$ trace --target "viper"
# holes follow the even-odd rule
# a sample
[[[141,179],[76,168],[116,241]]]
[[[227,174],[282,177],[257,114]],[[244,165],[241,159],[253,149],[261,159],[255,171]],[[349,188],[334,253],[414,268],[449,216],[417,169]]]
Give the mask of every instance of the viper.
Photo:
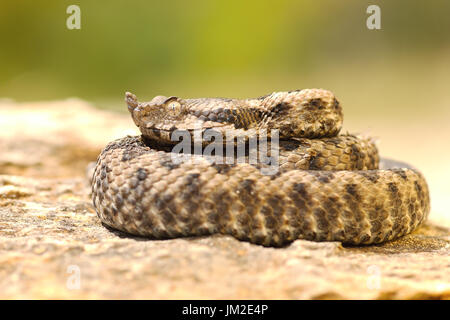
[[[380,158],[373,138],[340,133],[343,121],[342,106],[332,92],[321,89],[306,89],[286,92],[278,92],[252,99],[203,98],[197,99],[157,96],[148,102],[139,102],[134,94],[127,92],[125,98],[131,117],[143,135],[125,137],[109,143],[98,157],[92,180],[93,203],[99,217],[104,224],[127,233],[157,239],[223,234],[264,246],[283,246],[297,239],[320,241],[337,241],[358,245],[379,243],[395,239],[411,232],[427,219],[430,209],[429,190],[424,176],[415,168],[405,163]],[[179,161],[173,148],[178,142],[173,139],[176,132],[183,132],[195,140],[196,134],[203,136],[209,130],[213,130],[223,143],[232,140],[235,147],[239,141],[245,145],[244,161],[216,154],[208,157],[189,148],[184,150],[186,157]],[[263,173],[268,163],[248,161],[252,153],[249,145],[252,138],[259,139],[264,135],[272,139],[269,146],[276,146],[277,168],[271,174]],[[201,150],[205,150],[211,142],[202,139]]]

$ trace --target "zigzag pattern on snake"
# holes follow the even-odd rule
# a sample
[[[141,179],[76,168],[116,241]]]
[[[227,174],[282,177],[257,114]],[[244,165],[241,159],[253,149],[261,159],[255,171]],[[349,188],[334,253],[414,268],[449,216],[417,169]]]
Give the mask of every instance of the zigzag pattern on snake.
[[[148,102],[140,103],[134,94],[126,93],[126,101],[133,120],[143,136],[127,137],[108,143],[98,158],[92,180],[92,194],[94,206],[101,221],[110,227],[132,234],[158,239],[206,235],[219,233],[266,246],[283,246],[297,239],[320,241],[338,241],[351,244],[371,244],[392,240],[409,233],[418,227],[428,217],[430,206],[428,186],[423,176],[419,171],[404,163],[379,159],[377,148],[371,138],[339,133],[343,122],[342,107],[332,92],[321,89],[307,89],[287,92],[276,92],[259,98],[242,100],[219,98],[186,99],[158,96]],[[251,151],[246,150],[246,162],[219,163],[194,152],[182,162],[175,162],[171,152],[175,142],[171,138],[175,130],[183,130],[193,137],[195,132],[205,133],[209,128],[235,139],[240,138],[248,145],[250,137],[258,137],[264,131],[269,133],[276,129],[279,134],[279,170],[269,176],[260,172],[265,163],[249,164],[248,157]],[[202,150],[209,146],[203,141]]]

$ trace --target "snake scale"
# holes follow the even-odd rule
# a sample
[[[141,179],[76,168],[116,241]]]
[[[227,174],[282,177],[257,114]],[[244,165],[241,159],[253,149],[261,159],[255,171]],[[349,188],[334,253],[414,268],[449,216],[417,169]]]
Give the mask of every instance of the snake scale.
[[[332,92],[321,89],[305,89],[286,92],[277,92],[254,99],[201,98],[197,99],[157,96],[148,102],[139,102],[134,94],[127,92],[125,99],[134,122],[141,130],[142,136],[128,136],[109,143],[98,157],[92,180],[92,194],[94,206],[99,217],[105,225],[132,234],[158,239],[219,234],[231,235],[238,239],[266,246],[283,246],[297,239],[320,241],[339,241],[349,244],[372,244],[392,240],[411,232],[426,220],[431,208],[427,183],[419,171],[404,163],[380,159],[373,139],[349,134],[339,134],[343,120],[342,107]],[[277,132],[279,139],[278,171],[272,174],[263,174],[261,170],[267,163],[248,163],[250,152],[247,147],[244,161],[219,162],[220,157],[207,158],[201,153],[189,150],[190,157],[178,162],[174,160],[172,134],[180,129],[194,138],[194,132],[204,133],[209,129],[214,129],[221,135],[231,135],[235,147],[239,138],[247,146],[251,137],[260,137],[262,131]],[[208,147],[209,142],[201,141],[201,151]]]

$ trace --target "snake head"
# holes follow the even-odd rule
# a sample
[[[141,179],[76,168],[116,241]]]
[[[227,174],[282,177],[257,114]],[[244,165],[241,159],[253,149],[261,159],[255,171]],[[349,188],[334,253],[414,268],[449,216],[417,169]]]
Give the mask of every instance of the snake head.
[[[135,124],[145,136],[156,139],[170,141],[170,134],[177,129],[177,125],[178,123],[182,124],[186,116],[186,109],[184,100],[174,96],[167,97],[165,96],[155,96],[150,102],[138,102],[136,95],[126,91],[125,99],[130,113]]]
[[[136,95],[126,91],[125,100],[127,104],[129,112],[130,112],[135,122],[139,122],[143,117],[147,116],[151,116],[155,119],[161,119],[161,120],[180,116],[183,110],[182,103],[178,97],[172,96],[171,97],[159,96],[154,97],[151,101],[142,103],[138,102]]]

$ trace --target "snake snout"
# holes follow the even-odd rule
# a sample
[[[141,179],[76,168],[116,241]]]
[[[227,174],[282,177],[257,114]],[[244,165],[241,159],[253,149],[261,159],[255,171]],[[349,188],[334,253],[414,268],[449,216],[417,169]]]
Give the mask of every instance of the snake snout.
[[[125,100],[127,104],[129,110],[131,114],[132,113],[134,109],[138,106],[138,101],[136,95],[130,92],[126,92],[125,95]]]
[[[140,111],[138,107],[139,105],[136,95],[135,95],[130,92],[126,92],[125,95],[125,100],[127,104],[128,109],[130,113],[135,124],[139,127],[139,122],[137,118],[136,117],[136,111],[138,112]]]

